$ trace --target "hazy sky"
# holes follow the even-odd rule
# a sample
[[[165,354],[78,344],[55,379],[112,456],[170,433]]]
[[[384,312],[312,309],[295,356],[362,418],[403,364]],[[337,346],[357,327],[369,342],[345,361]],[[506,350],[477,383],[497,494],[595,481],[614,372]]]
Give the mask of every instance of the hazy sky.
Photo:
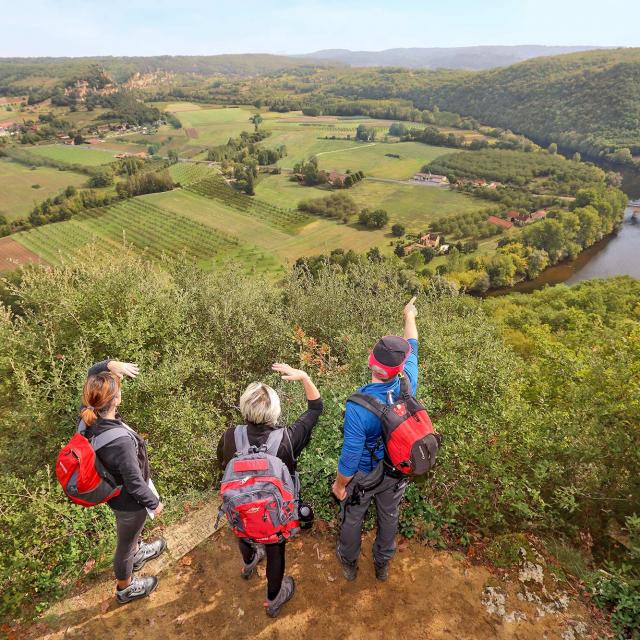
[[[46,56],[196,54],[240,53],[247,52],[302,53],[324,48],[341,48],[375,50],[397,47],[439,47],[487,44],[528,44],[640,46],[640,0],[430,0],[185,0],[31,0],[19,2],[0,0],[0,56]]]

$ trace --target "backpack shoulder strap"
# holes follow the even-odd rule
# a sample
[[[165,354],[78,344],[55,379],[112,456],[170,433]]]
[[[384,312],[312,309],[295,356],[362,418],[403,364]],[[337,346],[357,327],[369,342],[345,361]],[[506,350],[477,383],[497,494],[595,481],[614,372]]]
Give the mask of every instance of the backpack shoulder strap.
[[[400,374],[400,393],[401,397],[412,397],[412,392],[409,380],[407,376]]]
[[[277,456],[278,451],[282,442],[284,434],[284,428],[276,428],[271,431],[265,444],[266,448],[266,453],[273,456]]]
[[[359,392],[356,392],[350,396],[347,400],[356,404],[375,414],[376,416],[381,417],[387,411],[387,405],[383,404],[380,400],[370,395]]]
[[[99,435],[93,437],[92,441],[92,446],[95,452],[96,451],[116,440],[122,437],[128,437],[132,439],[137,449],[137,442],[134,436],[130,432],[129,430],[123,427],[114,427]]]
[[[247,455],[251,446],[248,437],[248,432],[247,425],[240,425],[235,428],[234,432],[234,436],[236,451],[236,455]]]

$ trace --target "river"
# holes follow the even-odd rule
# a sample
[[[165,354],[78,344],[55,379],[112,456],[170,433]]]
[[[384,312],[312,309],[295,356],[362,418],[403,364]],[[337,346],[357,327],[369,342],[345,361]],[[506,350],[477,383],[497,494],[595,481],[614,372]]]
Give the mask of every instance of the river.
[[[618,230],[611,235],[585,250],[574,261],[567,261],[546,269],[537,279],[522,282],[510,288],[491,291],[486,295],[502,295],[514,292],[528,293],[548,285],[563,283],[572,284],[588,279],[618,275],[627,275],[640,279],[640,208],[636,208],[638,221],[632,219],[633,209],[629,207],[625,211],[624,221]],[[615,167],[623,176],[622,190],[633,200],[640,198],[640,171]]]

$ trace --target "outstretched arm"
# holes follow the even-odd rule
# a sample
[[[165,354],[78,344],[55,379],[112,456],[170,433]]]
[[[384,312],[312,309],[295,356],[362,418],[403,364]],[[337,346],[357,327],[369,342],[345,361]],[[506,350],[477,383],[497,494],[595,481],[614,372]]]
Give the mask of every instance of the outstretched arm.
[[[408,340],[411,339],[418,339],[418,332],[416,324],[417,309],[414,304],[417,296],[413,296],[409,302],[403,309],[404,323],[404,338]]]

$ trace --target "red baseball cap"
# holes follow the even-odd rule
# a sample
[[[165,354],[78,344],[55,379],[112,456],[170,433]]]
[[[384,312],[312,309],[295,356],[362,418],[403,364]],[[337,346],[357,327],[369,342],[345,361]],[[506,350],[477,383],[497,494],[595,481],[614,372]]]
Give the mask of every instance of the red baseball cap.
[[[411,347],[408,341],[398,336],[384,336],[377,342],[369,356],[368,364],[370,368],[377,368],[385,373],[385,378],[392,378],[402,371],[407,359],[411,352]]]

